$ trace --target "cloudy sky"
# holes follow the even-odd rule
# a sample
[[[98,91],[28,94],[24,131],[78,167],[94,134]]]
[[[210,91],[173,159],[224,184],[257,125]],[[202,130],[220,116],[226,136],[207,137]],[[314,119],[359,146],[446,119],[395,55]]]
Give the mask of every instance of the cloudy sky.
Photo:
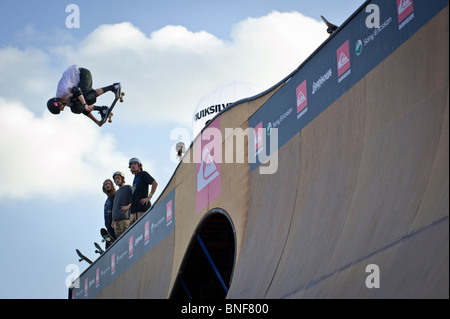
[[[159,183],[158,197],[176,168],[174,145],[179,141],[174,132],[191,132],[182,139],[188,146],[192,139],[192,118],[198,103],[204,94],[217,85],[233,81],[249,82],[264,90],[276,84],[303,62],[327,37],[326,27],[320,20],[321,14],[337,25],[343,22],[365,1],[361,0],[306,0],[214,1],[197,0],[143,1],[95,1],[17,0],[4,3],[0,12],[0,176],[0,214],[3,230],[0,234],[0,298],[67,298],[66,278],[71,274],[66,267],[77,264],[82,272],[87,265],[78,262],[75,249],[79,249],[92,259],[96,258],[93,242],[100,242],[99,230],[103,225],[103,205],[106,197],[101,190],[102,183],[117,170],[125,172],[127,183],[132,183],[133,177],[128,169],[128,159],[139,156],[145,168]],[[121,81],[126,101],[115,108],[113,122],[100,128],[85,116],[72,114],[68,108],[57,117],[46,110],[46,101],[55,95],[57,83],[63,71],[73,63],[91,70],[95,88]],[[109,105],[113,94],[108,93],[98,98],[98,104]],[[79,10],[79,28],[73,28],[75,13],[70,5],[74,3]]]

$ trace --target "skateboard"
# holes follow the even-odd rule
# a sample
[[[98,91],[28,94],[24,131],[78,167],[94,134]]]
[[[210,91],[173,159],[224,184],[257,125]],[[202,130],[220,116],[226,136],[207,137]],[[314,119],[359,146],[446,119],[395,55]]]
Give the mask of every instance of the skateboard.
[[[84,259],[87,263],[92,264],[92,261],[81,253],[77,248],[76,251],[79,257],[80,257],[79,262],[83,261]]]
[[[101,228],[100,233],[102,237],[102,242],[108,242],[110,244],[114,242],[114,238],[110,236],[110,234],[108,232],[105,228]]]
[[[330,35],[339,27],[331,23],[327,20],[321,15],[320,18],[321,16],[322,21],[326,24],[328,28],[327,29],[327,33],[331,34]]]
[[[94,242],[94,246],[98,249],[95,250],[95,253],[101,254],[100,255],[104,253],[104,251],[97,242]]]
[[[122,84],[118,83],[119,88],[118,89],[115,93],[115,98],[112,103],[110,107],[109,107],[104,115],[103,112],[100,112],[102,119],[101,121],[102,125],[107,121],[110,123],[112,122],[112,118],[113,114],[112,112],[115,106],[118,101],[123,102],[123,98],[125,94],[121,89],[121,85]]]

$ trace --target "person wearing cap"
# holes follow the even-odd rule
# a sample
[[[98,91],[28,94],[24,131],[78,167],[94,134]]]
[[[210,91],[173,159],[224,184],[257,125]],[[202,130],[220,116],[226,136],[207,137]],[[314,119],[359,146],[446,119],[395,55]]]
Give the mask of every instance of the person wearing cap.
[[[62,76],[58,83],[57,88],[56,96],[48,100],[47,105],[48,110],[53,114],[59,114],[66,106],[70,107],[72,112],[76,114],[80,114],[82,113],[87,116],[97,124],[97,125],[102,126],[102,121],[96,119],[94,115],[91,112],[95,110],[102,112],[106,111],[109,108],[105,106],[94,106],[98,96],[109,91],[115,92],[120,88],[120,83],[115,83],[109,86],[93,90],[92,86],[93,82],[91,73],[88,69],[79,67],[77,65],[73,65],[64,71]]]
[[[158,184],[154,178],[147,172],[143,170],[142,162],[138,158],[134,157],[129,160],[129,167],[133,175],[135,175],[133,182],[133,197],[131,205],[131,214],[130,221],[131,219],[131,224],[142,216],[151,206],[151,200],[157,188]],[[149,185],[151,185],[151,190],[149,194]]]
[[[125,177],[123,173],[118,171],[113,174],[113,178],[115,183],[119,188],[115,194],[113,206],[112,210],[113,224],[114,231],[117,237],[124,233],[130,225],[130,219],[129,210],[131,205],[132,197],[132,189],[130,185],[125,185]]]

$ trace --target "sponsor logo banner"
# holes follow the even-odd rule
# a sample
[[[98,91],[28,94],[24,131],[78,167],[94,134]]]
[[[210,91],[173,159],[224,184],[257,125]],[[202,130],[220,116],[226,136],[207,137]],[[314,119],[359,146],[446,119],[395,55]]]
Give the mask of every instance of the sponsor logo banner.
[[[297,114],[299,114],[307,105],[307,95],[306,84],[306,80],[305,80],[296,88],[297,104]]]
[[[350,69],[350,55],[349,44],[349,40],[346,40],[337,50],[337,65],[338,77],[341,77],[342,74],[349,69]]]
[[[413,11],[414,10],[413,5],[413,1],[411,0],[397,0],[397,4],[398,22],[400,23],[410,15]]]
[[[279,128],[277,148],[281,147],[367,74],[439,12],[448,5],[448,0],[423,1],[403,0],[374,0],[369,3],[380,7],[380,28],[367,28],[366,23],[367,14],[363,7],[339,32],[333,34],[321,48],[312,56],[288,79],[284,79],[284,85],[261,107],[255,112],[249,120],[249,127],[254,129],[256,162],[249,164],[250,173],[260,166],[262,159],[277,151],[276,147],[270,147],[270,143],[267,138],[272,128]],[[262,148],[261,128],[266,129],[266,144]],[[293,109],[297,109],[296,116],[290,116]],[[398,19],[398,28],[393,22]]]
[[[194,143],[194,150],[196,158],[196,213],[198,213],[208,206],[213,201],[220,196],[221,190],[221,164],[222,156],[221,152],[222,146],[222,137],[220,133],[220,117],[217,117],[201,134]]]
[[[115,280],[124,272],[147,253],[160,242],[174,231],[175,211],[175,190],[173,190],[154,207],[131,227],[82,274],[78,279],[85,285],[79,288],[74,288],[71,294],[72,298],[93,298]]]

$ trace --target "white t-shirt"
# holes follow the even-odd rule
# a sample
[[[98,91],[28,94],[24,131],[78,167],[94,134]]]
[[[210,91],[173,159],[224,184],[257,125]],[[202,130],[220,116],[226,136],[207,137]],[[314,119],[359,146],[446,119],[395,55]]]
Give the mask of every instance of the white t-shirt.
[[[80,81],[80,72],[78,66],[74,64],[74,65],[70,66],[67,70],[65,70],[61,78],[58,83],[56,95],[57,98],[61,98],[67,101],[71,98],[72,95],[68,89],[78,85]]]

